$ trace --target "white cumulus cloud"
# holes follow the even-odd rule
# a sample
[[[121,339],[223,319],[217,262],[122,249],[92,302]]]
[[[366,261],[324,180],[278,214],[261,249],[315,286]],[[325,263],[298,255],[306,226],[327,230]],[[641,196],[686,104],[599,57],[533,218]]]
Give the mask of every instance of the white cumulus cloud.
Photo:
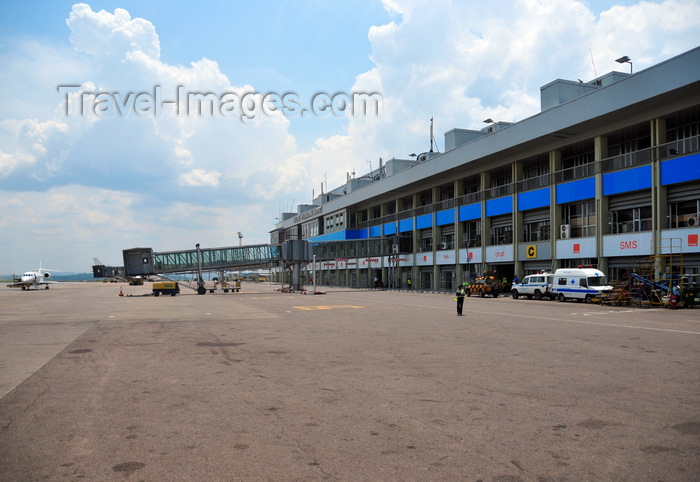
[[[627,70],[613,61],[623,55],[631,57],[637,71],[697,46],[697,32],[700,27],[700,3],[695,0],[644,0],[593,12],[588,2],[577,0],[510,0],[506,2],[406,0],[382,0],[392,20],[367,30],[372,68],[356,73],[354,85],[328,86],[328,90],[382,94],[381,115],[348,116],[338,132],[319,138],[307,149],[301,149],[293,133],[314,124],[305,118],[265,112],[258,103],[253,110],[221,111],[224,95],[242,97],[260,88],[234,72],[224,72],[217,58],[200,57],[178,66],[161,60],[171,45],[162,44],[155,24],[124,9],[94,11],[88,4],[78,3],[66,14],[70,45],[51,45],[39,38],[18,40],[0,56],[5,95],[0,98],[0,207],[0,227],[9,231],[54,235],[56,245],[105,258],[103,251],[148,244],[159,250],[180,249],[208,239],[217,245],[237,244],[236,232],[245,230],[247,242],[266,242],[281,204],[310,203],[313,193],[341,185],[352,170],[361,175],[382,160],[428,151],[430,119],[434,118],[436,151],[444,148],[442,133],[456,127],[480,129],[485,118],[514,122],[539,112],[539,87],[557,78],[590,80],[612,70]],[[181,94],[210,95],[212,112],[177,113]],[[26,258],[42,248],[36,244],[11,245],[4,251]],[[160,96],[166,102],[158,112],[149,109],[148,98]],[[58,91],[61,85],[77,86],[72,92]],[[66,115],[67,99],[74,109]]]

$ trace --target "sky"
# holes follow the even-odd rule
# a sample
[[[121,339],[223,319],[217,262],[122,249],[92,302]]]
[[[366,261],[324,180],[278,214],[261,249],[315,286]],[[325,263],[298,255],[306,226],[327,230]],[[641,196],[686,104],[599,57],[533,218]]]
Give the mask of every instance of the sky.
[[[78,3],[55,0],[0,2],[0,246],[0,273],[21,272],[42,266],[69,272],[90,272],[94,256],[107,265],[122,266],[122,249],[150,246],[156,252],[212,247],[268,243],[281,212],[295,212],[299,204],[311,204],[314,196],[343,184],[352,172],[359,176],[378,166],[379,159],[404,158],[430,149],[430,118],[434,119],[435,149],[444,151],[444,133],[454,128],[481,129],[485,118],[514,123],[540,112],[540,87],[558,78],[588,81],[615,70],[629,73],[630,65],[614,62],[625,54],[632,59],[631,69],[639,71],[700,45],[700,0],[631,1],[533,0],[474,1],[470,0],[368,0],[148,1],[117,0]]]

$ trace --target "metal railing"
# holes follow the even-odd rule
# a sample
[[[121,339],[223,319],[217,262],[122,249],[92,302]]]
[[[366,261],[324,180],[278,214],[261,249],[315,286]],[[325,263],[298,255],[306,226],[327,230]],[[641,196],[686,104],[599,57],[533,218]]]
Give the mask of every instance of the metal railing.
[[[654,160],[661,160],[700,151],[700,136],[694,136],[661,145],[607,158],[600,160],[517,181],[449,199],[417,207],[358,223],[357,228],[362,229],[404,219],[409,219],[414,217],[460,206],[473,204],[481,201],[541,188],[554,184],[593,176],[597,173],[621,170],[651,163]]]

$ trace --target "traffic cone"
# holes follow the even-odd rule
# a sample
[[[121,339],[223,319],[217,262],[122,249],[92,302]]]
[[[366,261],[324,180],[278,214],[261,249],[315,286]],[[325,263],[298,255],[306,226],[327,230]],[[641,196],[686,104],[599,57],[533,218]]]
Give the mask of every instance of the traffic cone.
[[[124,296],[123,292],[121,287],[120,286],[120,291],[118,296]]]

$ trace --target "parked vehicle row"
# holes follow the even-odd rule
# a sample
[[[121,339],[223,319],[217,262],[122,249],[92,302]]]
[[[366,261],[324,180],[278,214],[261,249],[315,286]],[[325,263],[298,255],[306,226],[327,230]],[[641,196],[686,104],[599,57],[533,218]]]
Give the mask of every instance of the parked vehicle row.
[[[512,286],[511,294],[514,299],[524,296],[528,298],[541,299],[546,298],[551,300],[556,299],[563,301],[570,299],[582,300],[589,303],[603,294],[612,292],[613,287],[609,285],[605,273],[593,268],[565,268],[556,270],[554,274],[546,273],[526,276],[521,283],[517,283]]]

